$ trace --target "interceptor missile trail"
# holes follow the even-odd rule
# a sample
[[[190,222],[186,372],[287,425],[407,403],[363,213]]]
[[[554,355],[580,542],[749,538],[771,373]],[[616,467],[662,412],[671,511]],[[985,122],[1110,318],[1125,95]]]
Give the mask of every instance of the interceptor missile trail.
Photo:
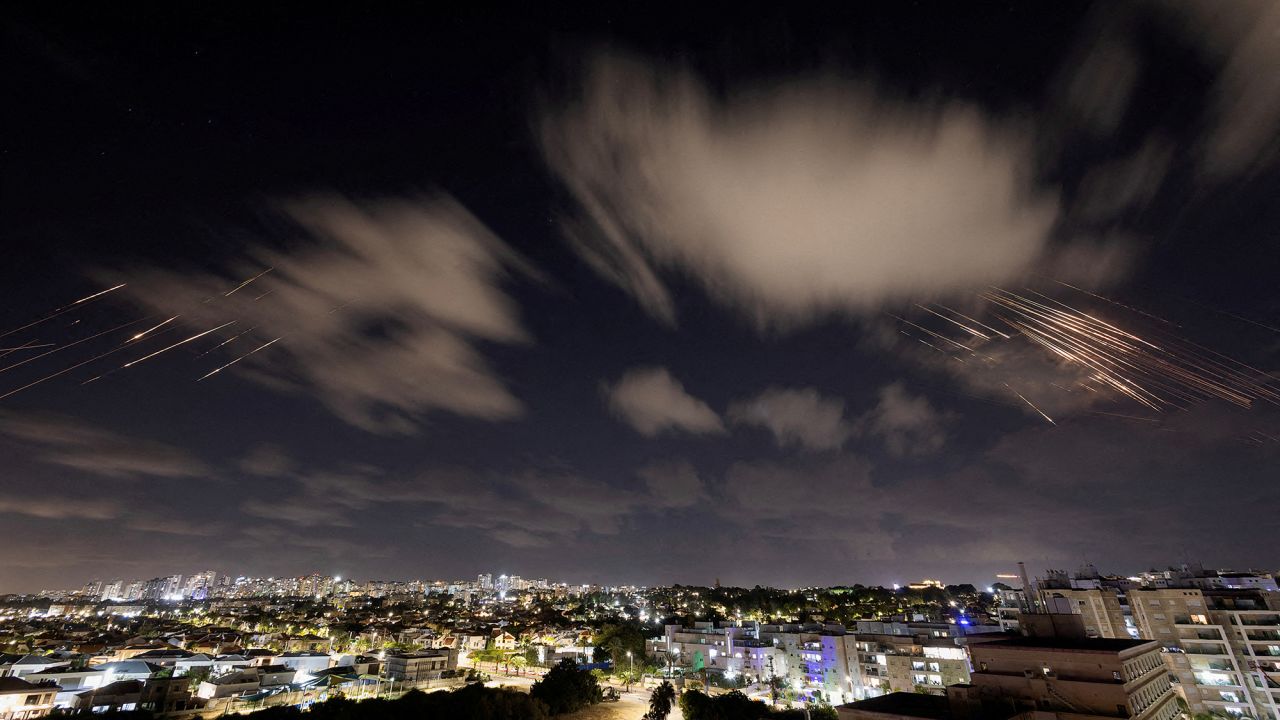
[[[270,267],[256,275],[244,281],[228,292],[224,293],[223,297],[228,297],[244,287],[250,284],[273,270],[275,268]]]
[[[122,369],[131,367],[172,349],[217,331],[235,323],[237,321],[230,321],[211,329],[204,331],[157,351],[136,360],[130,362],[123,365]]]
[[[125,282],[118,285],[87,296],[55,310],[46,316],[15,329],[0,334],[0,338],[4,337],[38,325],[66,313],[74,309],[81,304],[91,301],[126,286]]]
[[[16,368],[49,355],[60,352],[83,343],[142,322],[149,318],[141,318],[108,329],[45,352],[17,363],[10,365],[0,369],[0,373]]]
[[[278,337],[257,347],[241,356],[240,356],[218,368],[197,379],[197,382],[201,381],[218,373],[225,369],[279,341],[282,337]]]
[[[1051,418],[1020,393],[1015,390],[1006,383],[1005,386],[1020,399],[1038,413],[1047,421],[1051,424],[1056,426],[1057,423]]]

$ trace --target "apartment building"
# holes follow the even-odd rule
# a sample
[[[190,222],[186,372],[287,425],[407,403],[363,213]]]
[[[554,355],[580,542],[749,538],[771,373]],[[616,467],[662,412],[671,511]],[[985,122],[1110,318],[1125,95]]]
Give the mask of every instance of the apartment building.
[[[1162,661],[1160,644],[1152,641],[1061,636],[1057,637],[1019,637],[971,645],[969,649],[975,667],[970,682],[949,686],[944,698],[903,691],[838,707],[840,720],[1003,720],[1016,717],[1028,720],[1076,720],[1121,718],[1127,720],[1173,720],[1179,711]]]
[[[1158,641],[1166,649],[1165,658],[1169,671],[1175,676],[1178,690],[1194,714],[1208,713],[1260,720],[1280,720],[1280,592],[1265,590],[1204,589],[1192,587],[1140,589],[1132,592],[1134,615],[1142,634]]]
[[[1114,588],[1104,587],[1087,588],[1045,588],[1041,592],[1044,599],[1058,609],[1070,608],[1070,612],[1081,616],[1087,637],[1110,639],[1137,638],[1138,632],[1128,602],[1127,595]]]

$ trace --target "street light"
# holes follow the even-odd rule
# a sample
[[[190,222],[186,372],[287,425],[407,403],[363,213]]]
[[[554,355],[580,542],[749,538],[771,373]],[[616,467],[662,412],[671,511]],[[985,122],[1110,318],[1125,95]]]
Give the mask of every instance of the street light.
[[[626,686],[626,691],[629,692],[631,682],[634,672],[633,651],[628,650],[626,654],[629,661],[629,671]]]

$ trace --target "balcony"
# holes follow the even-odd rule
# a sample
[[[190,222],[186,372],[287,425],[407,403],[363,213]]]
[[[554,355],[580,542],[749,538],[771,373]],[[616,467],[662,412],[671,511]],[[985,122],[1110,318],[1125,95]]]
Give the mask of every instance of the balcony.
[[[1212,687],[1243,687],[1234,674],[1202,673],[1196,673],[1195,678],[1197,686]]]
[[[1184,650],[1185,654],[1189,655],[1208,656],[1219,656],[1228,657],[1230,656],[1225,647],[1219,643],[1212,645],[1193,645]],[[1195,643],[1200,641],[1191,641]]]

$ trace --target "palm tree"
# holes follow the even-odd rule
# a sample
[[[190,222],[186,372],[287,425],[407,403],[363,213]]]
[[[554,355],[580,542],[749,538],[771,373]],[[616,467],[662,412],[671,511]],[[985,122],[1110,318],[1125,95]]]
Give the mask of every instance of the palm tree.
[[[669,681],[664,680],[661,684],[656,687],[651,694],[648,717],[654,720],[666,720],[674,705],[676,697],[676,691]]]
[[[523,654],[517,654],[509,657],[509,663],[515,666],[517,671],[517,675],[521,674],[521,670],[527,665],[527,660]]]

